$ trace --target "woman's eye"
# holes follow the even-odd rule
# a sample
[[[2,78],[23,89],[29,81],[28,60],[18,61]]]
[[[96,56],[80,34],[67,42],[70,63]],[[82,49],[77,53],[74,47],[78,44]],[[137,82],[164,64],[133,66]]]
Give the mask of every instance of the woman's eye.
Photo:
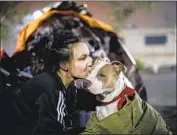
[[[85,57],[83,57],[78,60],[85,60]]]
[[[83,56],[78,59],[80,60],[85,60],[87,56]]]

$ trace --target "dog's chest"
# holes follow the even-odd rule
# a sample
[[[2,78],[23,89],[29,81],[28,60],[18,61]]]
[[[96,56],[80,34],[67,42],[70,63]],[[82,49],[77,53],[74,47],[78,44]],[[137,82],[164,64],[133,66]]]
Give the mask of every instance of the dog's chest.
[[[108,105],[104,106],[97,106],[96,109],[96,115],[99,121],[100,120],[101,120],[105,118],[118,111],[117,104],[119,102],[115,102]]]

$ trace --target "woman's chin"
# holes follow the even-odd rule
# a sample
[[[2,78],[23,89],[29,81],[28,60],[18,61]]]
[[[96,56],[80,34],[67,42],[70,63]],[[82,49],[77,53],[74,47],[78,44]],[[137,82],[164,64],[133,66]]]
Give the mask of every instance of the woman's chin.
[[[79,79],[86,78],[89,76],[89,72],[83,72],[85,73],[81,73],[77,76],[74,77],[77,78],[81,78]]]
[[[89,74],[89,72],[84,73],[86,74],[80,75],[84,78],[87,78]]]
[[[85,75],[81,75],[73,77],[76,79],[83,79],[87,78],[88,75],[86,73]]]

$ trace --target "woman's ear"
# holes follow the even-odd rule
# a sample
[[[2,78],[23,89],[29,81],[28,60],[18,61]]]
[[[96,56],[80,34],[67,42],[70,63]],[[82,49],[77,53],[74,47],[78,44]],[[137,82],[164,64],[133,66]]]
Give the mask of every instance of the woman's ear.
[[[67,62],[60,62],[59,66],[62,70],[67,71],[68,71],[68,67],[69,67]]]
[[[115,67],[116,71],[118,74],[122,71],[124,73],[125,73],[127,69],[121,62],[117,61],[113,61],[111,64]]]

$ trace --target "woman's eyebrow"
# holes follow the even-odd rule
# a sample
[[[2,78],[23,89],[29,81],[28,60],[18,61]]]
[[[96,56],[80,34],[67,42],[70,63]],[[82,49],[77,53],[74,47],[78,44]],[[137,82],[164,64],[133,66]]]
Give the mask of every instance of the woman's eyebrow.
[[[87,54],[83,54],[79,56],[78,59],[80,59],[84,57],[87,57],[89,55]]]

